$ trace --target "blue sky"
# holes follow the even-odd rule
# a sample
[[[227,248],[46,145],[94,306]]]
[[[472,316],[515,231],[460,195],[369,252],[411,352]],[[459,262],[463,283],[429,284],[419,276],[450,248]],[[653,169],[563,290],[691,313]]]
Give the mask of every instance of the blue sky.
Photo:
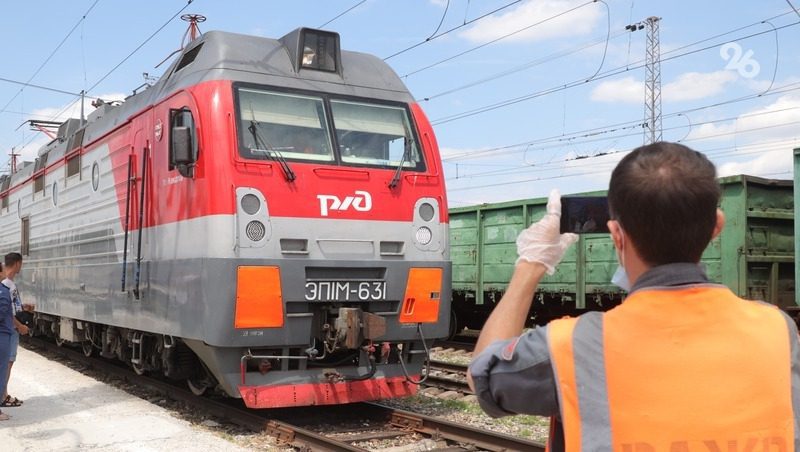
[[[800,146],[800,25],[787,0],[678,2],[608,0],[604,3],[566,0],[411,0],[243,1],[195,0],[182,12],[206,14],[201,30],[223,30],[278,38],[299,26],[317,27],[355,5],[359,5],[324,27],[341,33],[342,49],[371,53],[384,58],[433,37],[430,41],[386,60],[401,75],[434,124],[443,156],[451,206],[543,196],[554,186],[565,194],[606,188],[611,169],[624,153],[643,143],[645,30],[626,33],[624,25],[660,16],[663,139],[682,142],[709,155],[722,175],[746,173],[774,178],[791,179],[791,149]],[[143,83],[143,72],[158,77],[168,64],[153,68],[179,46],[186,25],[176,17],[113,72],[109,72],[188,3],[184,0],[126,2],[107,0],[40,1],[36,2],[6,2],[0,15],[1,79],[31,83],[71,93],[92,88],[88,94],[105,98],[122,98]],[[30,160],[46,138],[19,125],[28,119],[60,119],[79,113],[74,96],[0,81],[0,167],[5,167],[12,147]]]

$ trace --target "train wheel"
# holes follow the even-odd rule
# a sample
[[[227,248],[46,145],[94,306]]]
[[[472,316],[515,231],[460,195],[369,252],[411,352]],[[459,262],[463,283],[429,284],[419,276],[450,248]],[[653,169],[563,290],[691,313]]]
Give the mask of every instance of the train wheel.
[[[450,321],[448,340],[452,340],[460,331],[458,323],[458,319],[455,311],[451,310]]]
[[[55,338],[55,342],[58,347],[62,347],[64,345],[65,341],[64,339],[59,336],[61,335],[56,334]]]
[[[131,365],[135,373],[140,376],[145,374],[146,371],[143,364],[141,363],[137,364],[135,363],[131,363]]]
[[[198,396],[202,396],[209,388],[209,383],[205,380],[197,380],[187,379],[187,384],[192,393]]]
[[[94,347],[91,341],[86,340],[81,342],[82,349],[83,353],[86,357],[90,357],[94,355]]]

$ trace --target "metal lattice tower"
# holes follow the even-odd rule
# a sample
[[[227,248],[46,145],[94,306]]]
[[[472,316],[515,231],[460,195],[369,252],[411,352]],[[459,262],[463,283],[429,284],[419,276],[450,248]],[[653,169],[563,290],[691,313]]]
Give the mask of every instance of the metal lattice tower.
[[[662,141],[661,82],[660,55],[659,22],[662,18],[651,16],[644,21],[647,32],[646,65],[645,98],[646,140],[650,143]]]

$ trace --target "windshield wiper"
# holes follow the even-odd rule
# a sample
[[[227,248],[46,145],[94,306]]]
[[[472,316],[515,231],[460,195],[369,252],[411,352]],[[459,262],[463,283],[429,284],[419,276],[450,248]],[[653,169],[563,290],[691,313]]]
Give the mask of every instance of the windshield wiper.
[[[400,180],[401,172],[405,163],[410,156],[411,152],[411,147],[413,140],[410,136],[408,128],[404,125],[406,136],[404,139],[404,150],[400,161],[396,171],[388,185],[389,189],[395,188],[398,184]]]
[[[263,152],[270,158],[278,163],[282,170],[287,181],[291,182],[296,179],[296,175],[287,162],[279,150],[269,145],[261,136],[258,130],[260,124],[254,119],[252,119],[248,128],[252,135],[256,146],[263,146],[263,149],[255,148],[251,148],[251,152],[257,151],[259,152]]]

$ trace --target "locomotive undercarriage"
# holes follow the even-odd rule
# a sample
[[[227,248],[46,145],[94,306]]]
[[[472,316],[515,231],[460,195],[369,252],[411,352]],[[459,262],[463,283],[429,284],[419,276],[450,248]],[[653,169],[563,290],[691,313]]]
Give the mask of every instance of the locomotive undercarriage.
[[[264,374],[272,370],[286,371],[305,370],[312,368],[327,368],[326,377],[329,381],[363,380],[372,377],[379,365],[399,364],[403,366],[409,362],[416,364],[428,357],[425,340],[419,341],[386,341],[387,323],[386,313],[373,313],[364,309],[365,305],[336,303],[334,304],[314,305],[307,309],[313,317],[311,324],[309,343],[299,347],[269,347],[248,349],[242,360],[246,372],[257,372]],[[331,368],[347,368],[349,373],[335,371]],[[367,373],[357,374],[358,370],[367,368]],[[419,359],[416,355],[424,355]]]
[[[79,346],[87,357],[95,355],[125,362],[138,374],[148,373],[174,380],[185,380],[190,390],[198,396],[212,390],[224,394],[245,396],[237,386],[243,387],[350,384],[378,378],[392,381],[389,395],[413,393],[429,353],[430,341],[422,340],[390,341],[380,339],[386,332],[386,317],[365,311],[359,305],[336,304],[315,305],[312,313],[313,319],[309,343],[296,346],[236,347],[214,347],[200,341],[71,319],[40,313],[36,314],[32,335],[52,337],[59,346],[68,345]],[[416,333],[423,338],[421,327],[416,325]]]
[[[52,337],[58,346],[69,345],[79,346],[87,357],[98,355],[104,358],[117,359],[126,363],[139,375],[146,373],[160,375],[175,380],[185,380],[193,393],[200,395],[217,386],[217,381],[191,349],[180,339],[170,336],[64,318],[47,314],[36,313],[32,335]]]

